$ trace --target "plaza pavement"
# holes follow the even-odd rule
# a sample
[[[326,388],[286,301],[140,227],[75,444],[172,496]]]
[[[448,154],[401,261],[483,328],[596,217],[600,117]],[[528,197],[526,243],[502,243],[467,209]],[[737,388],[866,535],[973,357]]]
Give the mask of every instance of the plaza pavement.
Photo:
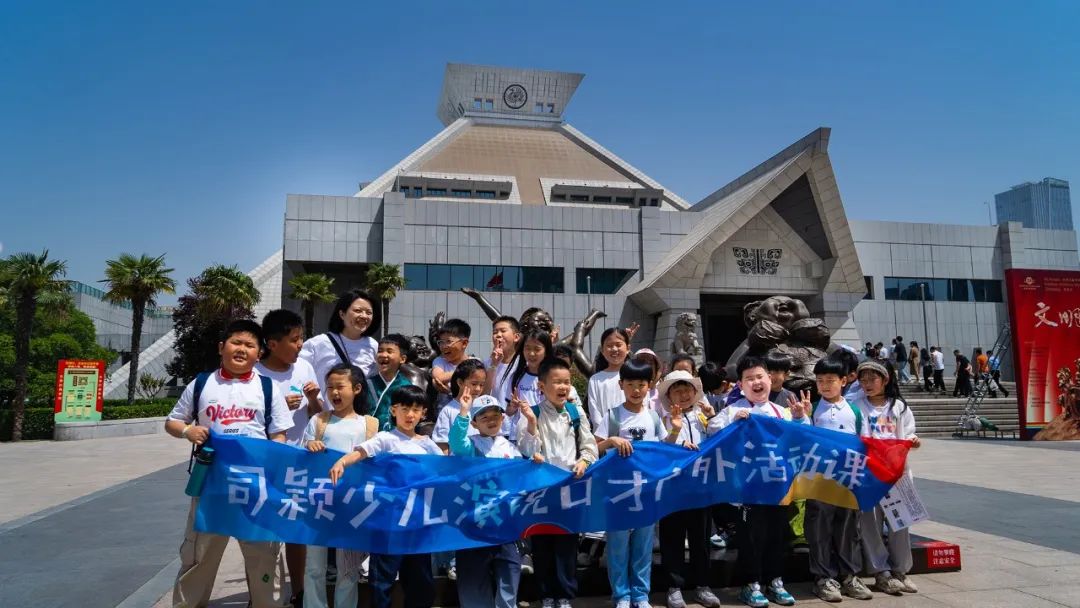
[[[177,568],[177,553],[188,502],[183,490],[187,449],[184,443],[161,435],[108,440],[0,444],[0,461],[5,465],[0,487],[0,607],[37,606],[168,606],[169,590]],[[1080,461],[1080,443],[1044,444],[941,439],[928,441],[911,456],[918,486],[935,520],[916,526],[917,533],[960,544],[964,571],[915,576],[921,594],[894,598],[878,594],[868,606],[1080,607],[1080,485],[1074,484]],[[245,606],[243,567],[234,542],[225,556],[212,606]],[[803,583],[789,586],[802,605],[822,605]],[[607,598],[585,598],[574,603],[581,608],[609,606]],[[733,589],[720,593],[725,606],[737,605]],[[663,595],[654,594],[654,605],[663,606]]]

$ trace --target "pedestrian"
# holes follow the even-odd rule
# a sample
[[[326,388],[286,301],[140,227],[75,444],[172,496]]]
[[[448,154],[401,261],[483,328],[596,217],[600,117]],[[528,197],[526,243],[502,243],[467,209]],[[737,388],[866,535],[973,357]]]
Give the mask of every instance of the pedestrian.
[[[972,373],[972,368],[969,360],[961,353],[959,349],[954,349],[954,354],[956,361],[954,374],[955,380],[953,395],[955,397],[967,397],[971,395],[972,391],[972,385],[971,381]]]
[[[946,388],[943,377],[944,369],[944,355],[939,346],[931,346],[931,355],[933,363],[934,390],[939,390],[941,394],[945,394]]]
[[[1003,387],[1000,380],[1001,376],[1000,368],[1001,364],[1001,360],[1000,356],[996,355],[993,350],[988,350],[987,352],[991,378],[992,380],[1005,397],[1009,397],[1009,391]]]
[[[933,384],[934,366],[934,362],[929,351],[926,347],[920,350],[920,360],[922,364],[923,386],[925,392],[930,393],[934,388]]]
[[[897,336],[893,341],[893,358],[895,361],[895,368],[900,376],[901,382],[911,382],[911,377],[908,372],[908,351],[901,336]]]
[[[908,356],[908,365],[910,374],[914,379],[914,381],[917,385],[920,381],[920,349],[917,341],[911,341]]]

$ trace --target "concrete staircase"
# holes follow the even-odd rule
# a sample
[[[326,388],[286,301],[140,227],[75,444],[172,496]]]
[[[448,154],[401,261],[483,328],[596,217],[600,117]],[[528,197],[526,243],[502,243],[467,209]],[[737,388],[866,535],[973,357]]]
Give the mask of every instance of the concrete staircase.
[[[948,437],[957,431],[956,424],[964,409],[967,398],[952,398],[952,380],[948,378],[946,382],[948,389],[945,395],[924,392],[915,389],[914,385],[904,385],[903,390],[904,399],[911,407],[915,417],[917,433],[920,437]],[[965,436],[1019,438],[1019,423],[1017,397],[1014,383],[1002,382],[1005,389],[1009,391],[1009,397],[1003,397],[1000,392],[997,398],[985,397],[979,408],[978,415],[986,417],[998,427],[998,432],[989,431],[965,432]]]

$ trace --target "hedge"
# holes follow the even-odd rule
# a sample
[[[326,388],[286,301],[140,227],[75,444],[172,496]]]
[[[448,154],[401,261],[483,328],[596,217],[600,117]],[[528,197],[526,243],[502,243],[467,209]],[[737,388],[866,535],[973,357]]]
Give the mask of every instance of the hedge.
[[[102,420],[120,420],[136,418],[161,417],[168,415],[175,403],[173,399],[157,399],[147,402],[137,402],[133,405],[126,405],[126,400],[104,400],[103,405]],[[26,408],[24,412],[23,439],[49,440],[53,438],[54,422],[54,408]],[[13,413],[10,409],[0,410],[0,440],[9,441],[11,437]]]

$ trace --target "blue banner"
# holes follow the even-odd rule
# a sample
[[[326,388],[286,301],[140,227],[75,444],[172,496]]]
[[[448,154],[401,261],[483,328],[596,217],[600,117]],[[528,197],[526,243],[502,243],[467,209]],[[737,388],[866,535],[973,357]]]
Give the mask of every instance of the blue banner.
[[[620,530],[650,525],[671,512],[719,503],[786,504],[794,498],[813,498],[852,508],[869,509],[879,501],[903,471],[908,443],[873,440],[762,416],[754,416],[729,426],[703,443],[698,452],[662,443],[638,442],[632,455],[624,458],[611,451],[578,478],[553,466],[520,460],[382,454],[350,468],[335,487],[327,474],[340,452],[311,453],[286,445],[263,440],[212,436],[216,457],[200,498],[195,525],[198,530],[254,541],[279,541],[397,554],[436,552],[504,543],[535,533]]]

